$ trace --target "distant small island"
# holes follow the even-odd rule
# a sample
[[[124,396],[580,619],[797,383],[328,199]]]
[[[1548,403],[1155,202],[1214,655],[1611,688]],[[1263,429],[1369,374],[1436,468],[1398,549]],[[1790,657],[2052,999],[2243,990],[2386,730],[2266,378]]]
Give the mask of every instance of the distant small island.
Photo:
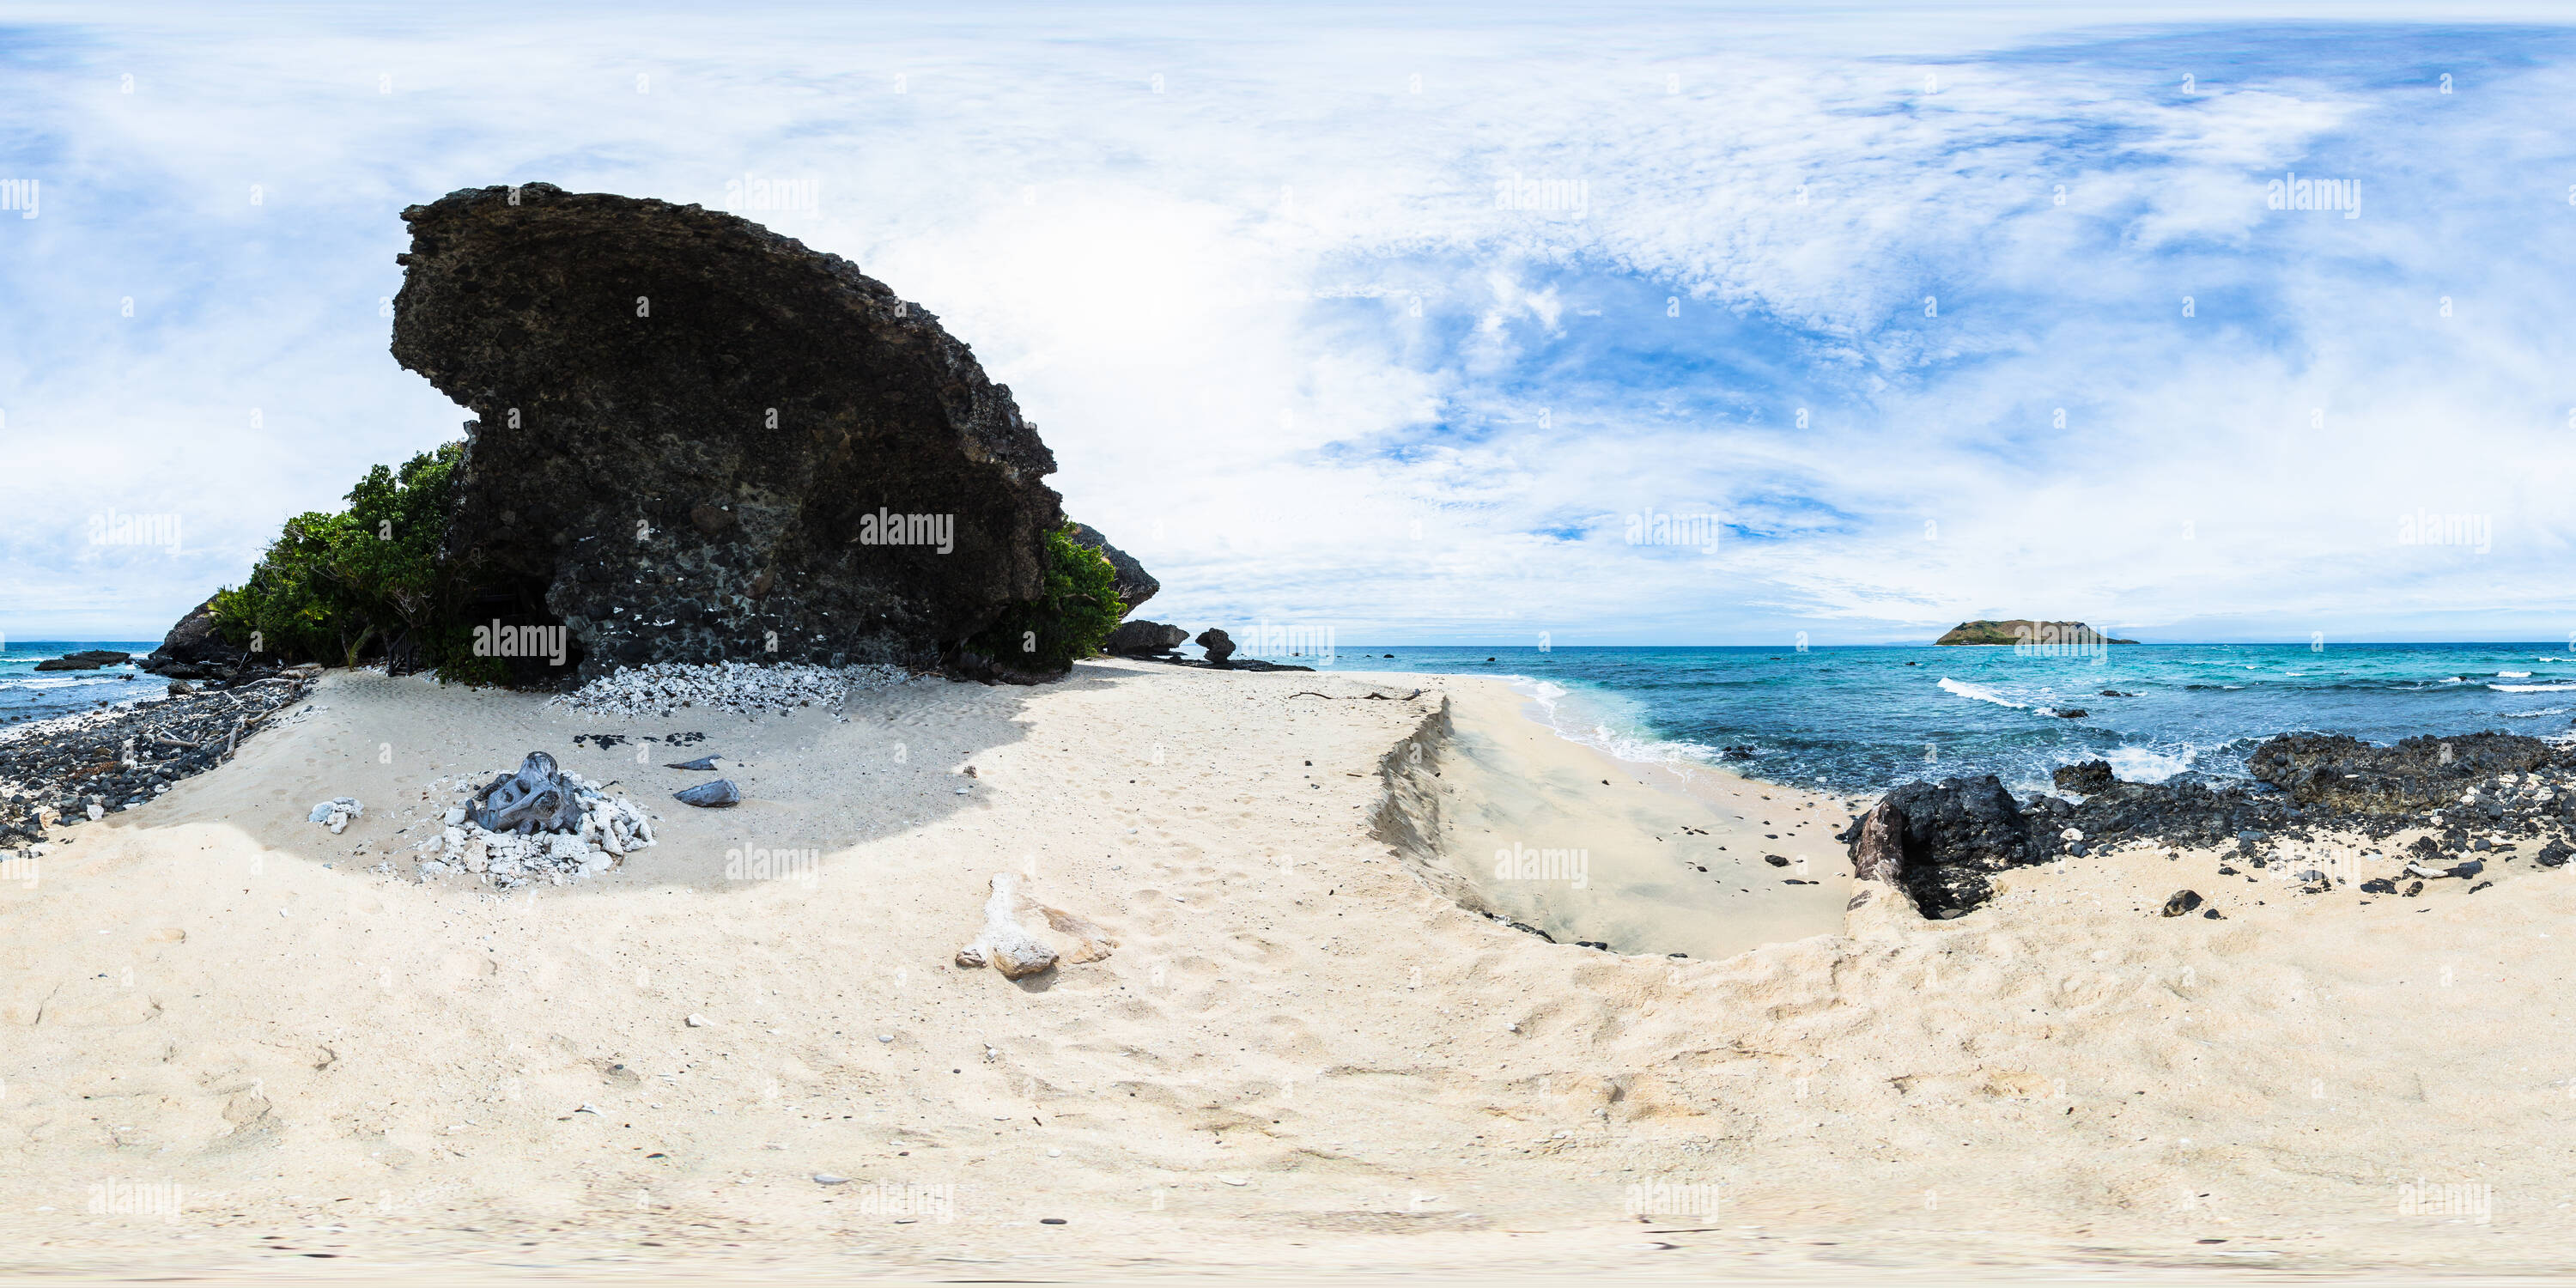
[[[1956,626],[1935,641],[1935,645],[1988,645],[2045,644],[2068,645],[2097,644],[2138,644],[2135,640],[2110,638],[2081,622],[2043,622],[2024,619],[1968,621]]]

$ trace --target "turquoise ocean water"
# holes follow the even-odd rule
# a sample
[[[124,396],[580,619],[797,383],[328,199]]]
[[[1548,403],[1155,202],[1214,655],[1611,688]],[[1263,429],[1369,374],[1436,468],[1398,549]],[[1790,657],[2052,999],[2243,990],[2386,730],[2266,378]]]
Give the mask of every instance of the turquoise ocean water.
[[[2127,645],[2061,656],[2018,653],[2011,647],[1660,648],[1339,648],[1330,669],[1415,671],[1513,677],[1563,734],[1629,759],[1718,759],[1728,747],[1752,748],[1753,759],[1727,761],[1736,770],[1772,780],[1855,792],[1916,779],[1993,771],[2022,793],[2044,785],[2055,766],[2103,757],[2125,778],[2154,781],[2185,771],[2241,777],[2244,754],[2266,737],[2291,731],[2343,732],[2381,743],[2416,734],[2492,729],[2546,736],[2567,736],[2576,717],[2576,659],[2564,645],[2543,644]]]
[[[100,701],[114,702],[164,694],[168,682],[138,672],[132,665],[112,666],[89,672],[35,672],[35,663],[71,652],[90,649],[110,649],[132,653],[138,658],[159,646],[157,641],[24,641],[9,639],[0,651],[0,725],[92,708]]]

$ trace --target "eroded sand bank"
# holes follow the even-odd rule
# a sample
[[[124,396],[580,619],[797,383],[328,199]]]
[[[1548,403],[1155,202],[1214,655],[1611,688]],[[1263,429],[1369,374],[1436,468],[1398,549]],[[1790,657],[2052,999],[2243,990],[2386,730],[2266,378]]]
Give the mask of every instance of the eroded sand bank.
[[[2208,857],[2129,851],[2013,875],[1992,907],[1933,924],[1866,907],[1848,926],[1716,960],[1549,945],[1435,894],[1389,829],[1439,813],[1469,856],[1579,810],[1582,782],[1611,779],[1590,848],[1644,880],[1654,861],[1619,857],[1691,804],[1579,749],[1521,740],[1511,693],[1486,680],[1205,672],[1100,661],[1040,690],[923,683],[785,719],[586,720],[513,696],[335,672],[308,715],[150,805],[83,828],[0,894],[0,1244],[15,1267],[259,1274],[322,1252],[345,1274],[498,1272],[1126,1276],[1155,1272],[1840,1273],[1974,1266],[1981,1277],[2069,1268],[2555,1267],[2571,1250],[2567,949],[2576,882],[2509,870],[2478,895],[2447,888],[2397,906],[2207,882]],[[423,884],[367,870],[411,842],[430,779],[510,763],[532,748],[655,804],[663,841],[602,880],[497,897],[468,877]],[[1116,937],[1115,955],[1019,983],[950,964],[1002,869]],[[735,811],[687,811],[664,794],[701,778],[570,736],[703,731],[750,799]],[[302,820],[313,801],[362,797],[368,817],[337,838]],[[763,880],[727,880],[727,852],[812,853]],[[2223,920],[2155,915],[2177,884],[2213,894]],[[1810,889],[1711,883],[1798,919]],[[1407,747],[1444,766],[1485,740],[1491,764],[1423,781]],[[1516,764],[1532,786],[1506,801],[1491,784]],[[1731,835],[1714,798],[1693,827]]]

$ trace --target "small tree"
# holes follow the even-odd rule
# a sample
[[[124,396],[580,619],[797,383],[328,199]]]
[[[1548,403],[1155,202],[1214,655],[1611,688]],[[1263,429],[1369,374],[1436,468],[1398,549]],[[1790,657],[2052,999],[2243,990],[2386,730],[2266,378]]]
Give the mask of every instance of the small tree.
[[[1040,597],[1011,604],[993,626],[969,640],[967,645],[1007,666],[1026,671],[1061,672],[1077,659],[1097,654],[1125,613],[1115,591],[1115,570],[1100,551],[1075,541],[1070,523],[1047,533],[1045,585]]]
[[[213,612],[218,630],[238,645],[257,635],[265,650],[288,660],[313,660],[351,666],[377,647],[409,637],[444,678],[490,679],[491,660],[471,657],[467,630],[450,621],[458,578],[438,557],[463,444],[451,443],[410,458],[398,471],[375,465],[346,496],[350,508],[340,513],[308,512],[290,521],[240,588],[224,588],[215,596]]]

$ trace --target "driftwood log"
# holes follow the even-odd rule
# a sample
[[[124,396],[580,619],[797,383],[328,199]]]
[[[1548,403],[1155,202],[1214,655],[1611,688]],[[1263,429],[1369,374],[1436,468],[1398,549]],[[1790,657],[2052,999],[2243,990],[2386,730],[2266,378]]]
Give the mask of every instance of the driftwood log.
[[[578,829],[583,817],[575,785],[563,778],[553,757],[540,751],[528,754],[517,773],[498,777],[478,794],[470,816],[478,826],[495,833],[517,832],[523,835],[536,832],[567,833]]]

